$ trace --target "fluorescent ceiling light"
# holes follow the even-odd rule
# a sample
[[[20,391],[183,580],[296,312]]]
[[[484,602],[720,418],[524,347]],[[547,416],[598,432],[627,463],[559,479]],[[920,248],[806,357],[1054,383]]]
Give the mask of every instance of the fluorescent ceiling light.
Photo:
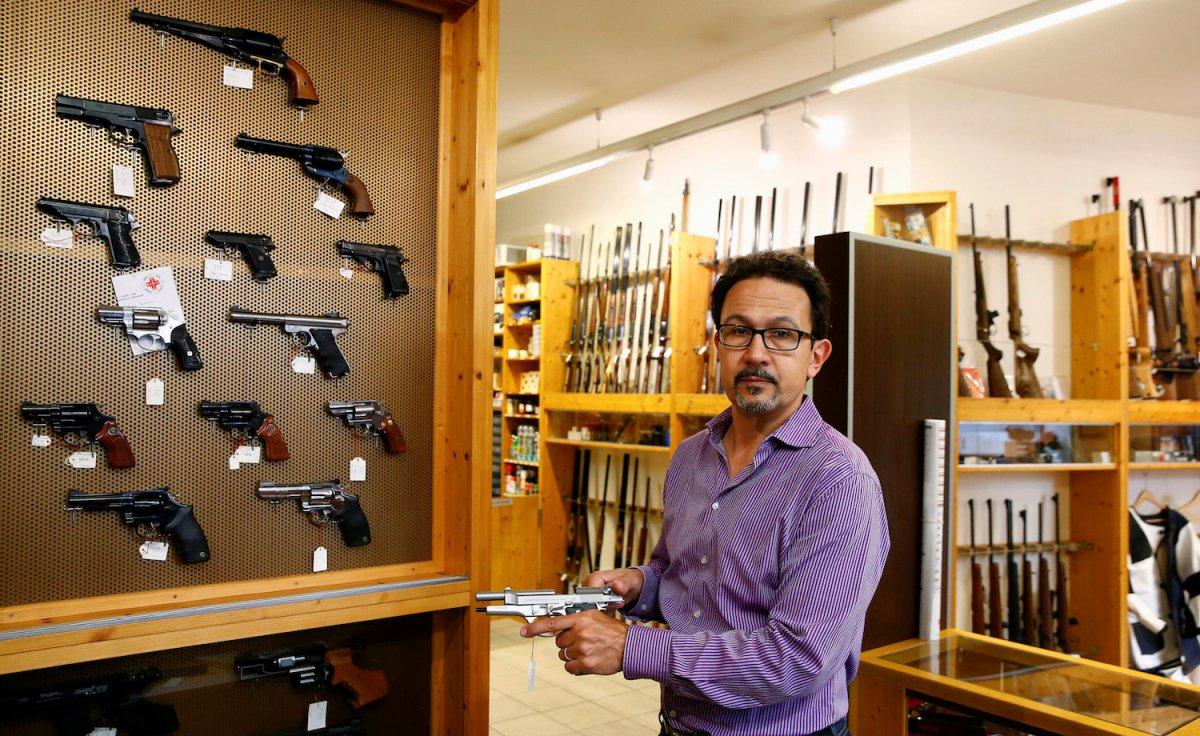
[[[585,162],[549,173],[501,188],[496,193],[496,199],[501,199],[571,177],[606,165],[616,158],[616,155],[608,155],[597,159]]]
[[[1109,8],[1128,0],[1088,0],[1072,7],[1038,17],[904,60],[872,69],[831,84],[828,91],[836,94],[855,89],[1020,37]]]

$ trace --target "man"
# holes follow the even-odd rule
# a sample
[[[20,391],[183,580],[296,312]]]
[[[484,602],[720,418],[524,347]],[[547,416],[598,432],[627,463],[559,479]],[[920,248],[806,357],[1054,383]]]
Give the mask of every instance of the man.
[[[537,621],[522,628],[523,637],[554,631],[566,670],[575,674],[612,674],[622,670],[626,679],[650,678],[662,683],[662,733],[722,736],[842,736],[847,733],[848,684],[857,672],[866,610],[881,575],[890,541],[878,478],[860,449],[823,421],[804,389],[832,353],[828,339],[829,290],[820,273],[799,255],[767,252],[735,260],[714,288],[711,305],[721,380],[732,406],[683,443],[673,457],[665,480],[663,533],[647,566],[592,573],[584,585],[609,585],[625,599],[627,616],[667,622],[669,629],[632,626],[596,611]]]

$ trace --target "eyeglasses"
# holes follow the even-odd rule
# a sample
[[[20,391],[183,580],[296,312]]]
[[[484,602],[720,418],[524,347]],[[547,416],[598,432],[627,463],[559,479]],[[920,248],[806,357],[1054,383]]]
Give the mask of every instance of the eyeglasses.
[[[721,324],[717,330],[717,338],[719,343],[728,348],[742,349],[750,346],[755,336],[760,335],[766,348],[773,351],[781,352],[797,350],[804,337],[812,338],[812,334],[798,329],[776,327],[757,329],[737,324]]]

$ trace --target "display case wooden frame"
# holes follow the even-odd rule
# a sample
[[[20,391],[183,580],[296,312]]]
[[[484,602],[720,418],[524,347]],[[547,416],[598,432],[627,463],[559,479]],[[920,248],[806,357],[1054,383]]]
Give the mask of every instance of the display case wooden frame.
[[[490,469],[491,290],[495,205],[498,0],[407,0],[398,3],[441,14],[437,269],[436,376],[432,399],[435,403],[432,560],[327,573],[12,606],[0,610],[0,674],[332,624],[433,612],[431,723],[436,734],[486,734],[487,727],[489,626],[471,607],[474,592],[488,588]]]

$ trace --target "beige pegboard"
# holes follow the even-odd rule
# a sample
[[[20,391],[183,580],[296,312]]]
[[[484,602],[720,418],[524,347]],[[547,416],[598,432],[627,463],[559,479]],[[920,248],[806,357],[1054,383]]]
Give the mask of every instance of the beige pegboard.
[[[0,5],[0,88],[9,162],[0,186],[0,254],[5,266],[0,295],[7,335],[0,393],[0,483],[0,555],[5,561],[0,606],[306,573],[318,535],[293,502],[276,509],[253,495],[259,479],[291,483],[347,478],[349,458],[361,453],[367,460],[367,482],[351,484],[372,526],[372,544],[347,550],[333,528],[325,535],[331,571],[415,561],[431,558],[431,482],[440,25],[438,17],[385,2],[297,0],[293,2],[145,0],[141,10],[208,23],[252,28],[286,36],[285,49],[309,71],[322,101],[303,116],[288,105],[285,82],[258,74],[252,92],[222,86],[223,57],[205,47],[171,36],[163,47],[152,29],[128,21],[131,2],[48,3],[10,0]],[[114,301],[110,269],[99,239],[83,239],[70,252],[44,247],[37,238],[50,219],[34,210],[40,196],[126,206],[142,224],[134,234],[145,268],[172,265],[188,324],[206,365],[199,373],[182,374],[167,353],[133,358],[121,331],[98,323],[94,308]],[[166,564],[140,561],[136,538],[114,513],[65,513],[66,490],[113,492],[163,486],[194,507],[212,548],[211,562],[183,566],[173,552]],[[183,179],[170,188],[148,188],[143,162],[83,125],[54,116],[54,95],[58,93],[172,110],[183,133],[174,137]],[[65,449],[30,447],[31,428],[19,416],[19,402],[94,401],[116,418],[129,437],[138,465],[129,471],[77,470],[64,466]],[[238,132],[296,143],[327,145],[349,150],[348,168],[365,182],[378,213],[366,221],[330,220],[312,209],[316,186],[292,160],[258,154],[250,159],[232,145]],[[351,365],[351,375],[338,381],[290,372],[291,344],[278,328],[245,329],[227,322],[231,304],[258,311],[316,314],[339,309],[352,325],[337,341]],[[229,436],[198,416],[198,402],[205,400],[255,400],[276,416],[291,450],[291,460],[228,470]],[[237,256],[232,284],[203,279],[203,260],[216,254],[203,237],[211,229],[270,234],[280,275],[265,285],[254,283]],[[393,411],[408,440],[408,454],[393,457],[368,440],[360,444],[324,407],[329,400],[378,399]],[[340,239],[401,246],[412,294],[384,302],[378,275],[359,272],[344,280],[335,244]],[[132,161],[138,193],[129,201],[110,196],[110,165]],[[166,405],[144,405],[144,381],[156,373],[165,380]]]

